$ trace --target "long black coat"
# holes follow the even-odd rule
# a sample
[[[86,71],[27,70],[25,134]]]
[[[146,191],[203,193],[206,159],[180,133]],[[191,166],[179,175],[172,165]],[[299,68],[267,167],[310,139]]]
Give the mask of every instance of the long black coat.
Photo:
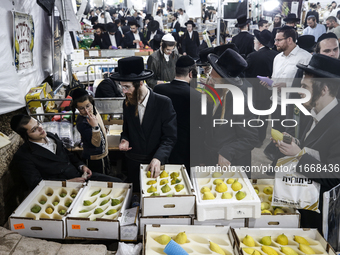
[[[246,56],[252,52],[254,51],[254,36],[247,32],[240,32],[240,33],[232,38],[232,43],[234,43],[237,47],[239,50],[239,54],[245,54]]]
[[[140,124],[139,115],[135,116],[136,106],[131,106],[133,105],[126,106],[124,100],[123,109],[123,120],[124,118],[123,131],[120,138],[129,141],[129,146],[133,148],[125,153],[127,157],[138,162],[141,162],[149,164],[154,157],[160,160],[162,165],[166,163],[176,142],[177,136],[177,128],[176,113],[169,98],[155,93],[150,90],[150,93],[143,119],[142,125]]]
[[[264,47],[259,50],[251,53],[248,55],[246,60],[248,64],[245,74],[246,78],[253,78],[249,80],[253,87],[253,95],[255,95],[254,101],[258,100],[259,101],[270,100],[270,96],[271,96],[273,92],[264,87],[260,84],[260,80],[256,77],[258,76],[271,77],[273,69],[273,63],[275,56],[279,53],[266,47]]]
[[[201,94],[193,88],[186,82],[177,80],[173,80],[171,83],[156,85],[153,92],[164,95],[170,98],[177,115],[177,141],[175,146],[169,158],[169,164],[184,164],[189,172],[190,166],[190,140],[191,134],[194,135],[195,129],[200,128],[193,122],[198,122],[197,120],[199,116],[194,115],[194,110],[198,108],[198,113],[200,113],[200,100]],[[192,122],[193,126],[190,125]]]
[[[91,47],[99,46],[101,50],[102,49],[108,49],[108,47],[109,47],[111,43],[108,36],[106,32],[103,32],[101,36],[99,36],[96,34],[93,36],[95,37],[90,47],[93,48]]]
[[[120,31],[116,31],[115,34],[115,38],[117,46],[117,47],[120,46],[123,48],[124,48],[124,44],[122,35]],[[107,33],[105,33],[104,36],[105,44],[109,46],[113,46],[112,45],[109,34]]]
[[[191,40],[188,32],[186,32],[183,36],[183,38],[181,43],[182,47],[182,51],[188,53],[186,54],[190,56],[193,58],[198,58],[198,48],[200,44],[198,32],[197,31],[193,31]]]
[[[129,32],[125,33],[124,42],[124,46],[127,48],[136,48],[136,44],[132,42],[135,40],[133,33],[131,31],[127,31]],[[145,46],[147,42],[146,41],[143,35],[143,33],[139,32],[138,32],[140,37],[140,41],[142,41]]]

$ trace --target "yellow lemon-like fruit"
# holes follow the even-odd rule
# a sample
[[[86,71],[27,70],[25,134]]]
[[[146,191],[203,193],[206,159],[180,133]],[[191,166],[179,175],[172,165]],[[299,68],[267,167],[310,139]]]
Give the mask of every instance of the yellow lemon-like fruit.
[[[273,191],[273,188],[270,186],[268,186],[264,188],[263,191],[264,193],[268,195],[272,195]]]
[[[262,238],[260,242],[261,244],[265,245],[269,246],[267,245],[271,245],[271,236],[266,236]]]
[[[147,190],[148,193],[152,193],[157,191],[157,190],[152,184]]]
[[[215,190],[220,193],[226,192],[228,190],[227,185],[223,182],[218,184],[217,183]]]
[[[225,255],[225,253],[221,248],[220,246],[215,243],[214,243],[210,241],[210,250],[219,254]]]
[[[304,238],[300,236],[294,236],[294,241],[298,242],[299,244],[310,245],[310,243]]]
[[[225,192],[223,193],[221,198],[224,199],[231,199],[232,198],[232,194],[229,192]]]
[[[157,237],[154,239],[154,240],[158,242],[158,243],[162,245],[166,245],[170,242],[171,238],[167,235],[161,235]]]
[[[184,190],[184,185],[180,184],[177,184],[175,187],[176,192],[178,192],[182,190],[183,188]]]
[[[175,178],[179,177],[179,173],[177,172],[172,172],[170,175],[171,179],[175,179]]]
[[[261,249],[262,249],[262,251],[269,255],[278,255],[278,253],[272,248],[268,246],[263,245]]]
[[[298,255],[298,253],[296,251],[289,247],[281,247],[281,252],[282,252],[287,255]]]
[[[147,182],[147,185],[152,185],[158,182],[155,180],[151,180]]]
[[[273,139],[277,142],[278,140],[282,141],[283,139],[283,134],[279,131],[275,129],[272,128],[271,131],[271,135]]]
[[[227,181],[227,184],[232,184],[235,180],[231,178],[230,177]]]
[[[164,179],[160,181],[160,185],[163,185],[168,183],[168,180],[166,179]]]
[[[167,192],[171,191],[170,185],[169,187],[167,183],[166,185],[164,185],[161,189],[163,193],[167,193]]]
[[[243,240],[242,242],[244,242],[242,243],[249,247],[255,247],[255,242],[253,238],[251,236],[247,235],[246,235]]]
[[[274,215],[280,214],[284,214],[285,213],[284,210],[283,210],[280,208],[276,208],[274,211]]]
[[[234,191],[238,191],[242,189],[242,184],[240,182],[236,181],[231,185],[231,187]]]
[[[276,240],[276,242],[282,245],[288,245],[288,237],[286,235],[282,234],[278,236]]]
[[[270,204],[267,202],[261,202],[261,210],[268,210],[270,208]]]
[[[44,211],[48,214],[49,214],[53,213],[53,209],[50,207],[49,207]]]
[[[215,196],[210,192],[204,192],[203,196],[203,200],[211,200],[215,199]]]
[[[268,210],[263,210],[262,209],[261,214],[268,214],[272,215],[272,212]]]
[[[246,197],[246,193],[242,191],[238,191],[235,196],[237,200],[241,200],[245,198]]]
[[[151,178],[151,171],[148,171],[147,174],[147,178]]]
[[[303,253],[308,254],[315,254],[315,251],[308,245],[300,243],[299,248]]]
[[[255,250],[252,248],[242,248],[243,250],[244,251],[248,254],[252,254]]]
[[[215,179],[213,182],[214,185],[218,185],[219,183],[223,183],[223,180],[219,179]]]
[[[201,188],[201,193],[208,192],[210,192],[211,191],[209,187],[205,186]]]
[[[179,244],[183,244],[187,242],[187,234],[186,236],[185,232],[182,232],[178,234],[177,235],[174,240],[175,242]]]
[[[165,178],[169,176],[169,175],[165,170],[163,171],[162,171],[161,175],[160,173],[160,178]]]

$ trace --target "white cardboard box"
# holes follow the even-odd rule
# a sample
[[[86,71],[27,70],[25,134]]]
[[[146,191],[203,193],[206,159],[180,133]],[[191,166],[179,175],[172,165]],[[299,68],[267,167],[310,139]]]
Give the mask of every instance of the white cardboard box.
[[[245,223],[246,219],[242,219],[224,220],[225,219],[214,220],[198,221],[197,219],[193,219],[193,225],[197,225],[212,226],[216,226],[220,225],[223,226],[227,226],[235,228],[240,228],[245,227]]]
[[[73,204],[77,203],[78,198],[80,197],[83,190],[83,184],[75,182],[55,181],[46,181],[42,180],[35,188],[26,198],[12,214],[9,218],[10,229],[22,235],[27,236],[41,238],[61,239],[65,238],[66,234],[66,226],[65,221],[66,217],[70,210],[72,206],[68,209],[65,215],[59,219],[52,219],[40,218],[36,220],[30,217],[27,217],[24,215],[30,205],[35,202],[33,200],[40,196],[41,192],[44,192],[44,189],[48,187],[57,187],[72,188],[78,190],[77,196],[74,199],[72,203]],[[51,202],[50,199],[55,200],[56,194],[50,197],[46,196],[47,199],[46,206],[50,206]],[[33,213],[27,212],[26,215],[31,214],[33,215]],[[43,214],[42,210],[39,215]],[[60,204],[55,208],[59,208]],[[40,205],[43,209],[43,205]]]
[[[120,222],[120,241],[137,241],[139,221],[139,207],[133,207],[135,208],[126,209],[123,213]]]
[[[120,236],[119,234],[121,217],[125,210],[130,205],[132,193],[132,184],[128,183],[117,183],[107,182],[89,181],[76,203],[72,204],[70,212],[66,220],[67,236],[72,237],[96,238],[107,239],[114,239],[118,240]],[[118,213],[118,219],[112,219],[96,218],[96,221],[92,220],[88,218],[79,217],[78,208],[82,204],[84,199],[88,194],[93,187],[105,189],[117,189],[126,190],[125,197],[120,210]]]
[[[143,189],[144,176],[146,176],[146,170],[148,165],[141,165],[140,173],[141,189],[141,200],[142,216],[144,217],[148,216],[183,215],[195,215],[195,195],[194,190],[187,173],[184,165],[165,165],[165,171],[180,171],[187,190],[188,194],[182,195],[173,195],[172,197],[162,196],[150,196],[145,193]]]
[[[192,225],[192,217],[188,216],[168,216],[170,217],[165,216],[161,217],[157,216],[152,216],[148,217],[140,217],[140,226],[139,231],[140,229],[140,235],[143,235],[144,233],[144,229],[146,225]]]
[[[119,146],[121,134],[123,126],[121,125],[114,124],[109,126],[109,131],[107,135],[108,146],[111,147],[117,147]],[[112,129],[112,132],[117,132],[117,134],[110,134],[110,132]]]

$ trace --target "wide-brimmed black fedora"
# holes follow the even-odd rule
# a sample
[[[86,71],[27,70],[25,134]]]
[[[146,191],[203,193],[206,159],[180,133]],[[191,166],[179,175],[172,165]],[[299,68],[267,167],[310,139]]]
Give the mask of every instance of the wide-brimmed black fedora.
[[[314,52],[315,42],[315,37],[312,35],[303,35],[299,37],[298,37],[297,41],[297,45],[301,48],[311,53],[312,52]]]
[[[148,24],[147,27],[149,28],[147,29],[153,32],[157,30],[158,28],[159,30],[159,22],[155,20],[151,20]]]
[[[297,18],[295,13],[289,13],[287,17],[283,19],[286,23],[289,22],[299,22],[300,20],[301,19]]]
[[[197,26],[195,24],[192,20],[188,20],[185,24],[186,27],[187,25],[191,24],[193,28]]]
[[[242,27],[249,23],[250,23],[250,19],[249,18],[248,20],[246,15],[242,15],[238,17],[237,18],[237,25],[236,23],[235,27]]]
[[[332,78],[339,79],[340,77],[339,71],[340,69],[340,60],[320,54],[314,54],[311,59],[308,65],[298,64],[297,63],[297,67],[308,73],[315,75],[316,78]]]
[[[196,65],[199,66],[205,66],[209,65],[208,59],[207,58],[209,54],[214,53],[214,49],[213,47],[209,47],[204,49],[200,51],[199,52],[199,58],[196,62]]]
[[[237,47],[234,43],[229,43],[227,44],[221,45],[214,47],[214,54],[218,55],[219,56],[223,54],[227,49],[231,49],[237,52],[238,54],[239,52],[239,51]]]
[[[144,65],[143,58],[138,56],[131,56],[133,57],[129,57],[118,60],[118,67],[115,68],[115,72],[111,74],[110,78],[113,80],[122,81],[138,81],[147,79],[153,76],[154,72],[150,70],[146,69],[144,69]]]
[[[261,31],[257,30],[254,30],[254,34],[258,41],[263,45],[269,48],[273,48],[273,35],[270,31],[265,29],[266,30]]]
[[[135,19],[128,21],[128,25],[130,26],[135,25],[136,27],[140,27],[140,26]]]
[[[114,23],[111,22],[107,24],[107,31],[111,33],[115,33],[118,29],[118,26]]]
[[[229,82],[234,85],[240,86],[244,84],[243,83],[242,79],[238,76],[248,67],[246,60],[239,54],[235,51],[231,49],[227,49],[221,56],[219,56],[215,54],[209,54],[208,56],[208,60],[214,70],[223,78]]]

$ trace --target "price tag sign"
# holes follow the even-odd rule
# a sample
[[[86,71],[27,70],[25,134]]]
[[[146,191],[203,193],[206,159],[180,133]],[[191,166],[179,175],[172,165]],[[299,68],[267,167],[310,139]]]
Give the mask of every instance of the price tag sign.
[[[81,228],[81,226],[79,225],[72,225],[72,229],[75,229],[80,230]]]
[[[19,224],[15,224],[13,225],[15,230],[25,229],[25,227],[23,223]]]

